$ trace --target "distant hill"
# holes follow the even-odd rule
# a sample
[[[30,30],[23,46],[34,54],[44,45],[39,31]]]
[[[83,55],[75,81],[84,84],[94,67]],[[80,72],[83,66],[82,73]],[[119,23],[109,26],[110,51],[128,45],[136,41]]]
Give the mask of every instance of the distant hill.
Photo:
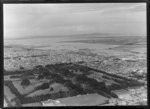
[[[107,36],[107,38],[110,37],[145,37],[143,36],[128,36],[119,34],[105,33],[89,33],[85,34],[81,34],[67,35],[60,35],[46,36],[41,36],[43,35],[39,36],[25,36],[13,38],[5,39],[6,40],[14,40],[18,39],[16,40],[22,39],[20,40],[24,39],[28,39],[41,38],[57,38],[61,37],[59,38],[68,37],[89,37],[94,38],[92,37],[96,38],[97,36],[97,38],[102,37],[106,38]]]

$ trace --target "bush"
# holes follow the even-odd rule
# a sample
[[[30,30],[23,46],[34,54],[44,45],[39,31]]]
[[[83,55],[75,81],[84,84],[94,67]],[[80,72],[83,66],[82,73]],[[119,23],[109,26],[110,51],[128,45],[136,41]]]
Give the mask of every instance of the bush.
[[[97,93],[104,96],[108,98],[111,98],[111,96],[107,94],[103,91],[99,90],[97,90]]]
[[[19,78],[21,76],[17,75],[11,75],[10,78]]]
[[[30,70],[25,70],[27,71],[22,71],[22,75],[25,76],[29,76],[33,75],[33,72]]]
[[[26,69],[24,67],[20,66],[20,70]]]
[[[14,105],[12,106],[19,107],[21,106],[21,102],[19,98],[17,97],[13,99],[11,99],[11,104],[12,104]],[[13,103],[14,103],[15,104],[13,104]]]
[[[92,87],[96,87],[96,88],[100,86],[98,82],[94,79],[90,78],[88,78],[88,82]]]
[[[45,68],[41,67],[43,68],[39,68],[39,73],[49,73],[49,71]]]
[[[10,75],[21,74],[24,72],[22,71],[6,71],[5,69],[4,74],[5,75]]]
[[[39,95],[32,97],[25,97],[22,102],[23,102],[23,104],[29,103],[38,102],[44,101],[50,98],[51,98],[51,94],[47,94],[45,95]]]
[[[62,78],[58,78],[58,80],[57,78],[55,82],[63,84],[65,83],[65,80]]]
[[[37,78],[39,79],[43,79],[44,77],[44,75],[43,74],[39,74]]]
[[[92,94],[90,93],[96,93],[96,90],[92,89],[94,88],[88,87],[85,89],[86,93]]]
[[[45,68],[51,69],[50,68],[53,66],[48,64],[44,66],[46,67]]]
[[[76,87],[77,92],[81,93],[79,94],[84,94],[85,93],[83,88],[82,88],[81,84],[76,84],[77,89]]]
[[[52,86],[50,89],[50,91],[53,91],[54,90]]]
[[[42,65],[38,65],[33,68],[37,69],[42,68],[44,67]]]
[[[111,77],[104,75],[103,74],[102,78],[111,79],[113,79]]]
[[[69,87],[73,85],[71,80],[65,80],[65,81],[64,85],[68,87]]]
[[[98,83],[100,87],[100,89],[105,90],[107,89],[105,82],[98,82]]]
[[[75,96],[81,94],[75,90],[70,90],[72,91],[68,91],[70,92],[66,94],[70,94],[67,96]]]
[[[51,74],[48,72],[44,72],[43,75],[45,76],[49,76]]]
[[[63,73],[61,73],[65,76],[69,76],[70,74],[69,70],[63,69],[62,70]]]
[[[85,75],[80,75],[77,77],[77,81],[84,82],[89,81],[89,77],[88,79]]]
[[[29,79],[25,78],[24,78],[21,83],[21,85],[23,85],[28,86],[30,83]]]
[[[52,79],[53,77],[49,75],[50,76],[46,76],[46,79]]]
[[[118,95],[112,92],[111,91],[110,95],[115,98],[118,98]]]
[[[111,79],[116,82],[121,84],[124,83],[125,83],[125,81],[114,78]]]
[[[64,91],[60,91],[56,93],[51,94],[39,95],[32,97],[26,97],[22,100],[23,104],[29,103],[38,102],[44,101],[50,99],[55,99],[62,98],[70,96],[74,96],[80,94],[75,90],[71,90],[73,91],[66,91],[68,92]]]
[[[45,89],[49,88],[49,83],[43,83],[40,87],[40,89]]]
[[[13,81],[4,81],[4,86],[5,84],[8,88],[9,86],[10,91],[14,94],[17,95],[15,96],[19,98],[17,99],[21,99],[19,100],[23,99],[23,97],[15,87],[13,83],[11,82]]]
[[[51,80],[53,81],[49,81],[49,84],[51,84],[55,83],[55,80]]]
[[[108,89],[113,90],[117,90],[122,89],[122,85],[115,84],[111,84],[113,85],[108,86]]]

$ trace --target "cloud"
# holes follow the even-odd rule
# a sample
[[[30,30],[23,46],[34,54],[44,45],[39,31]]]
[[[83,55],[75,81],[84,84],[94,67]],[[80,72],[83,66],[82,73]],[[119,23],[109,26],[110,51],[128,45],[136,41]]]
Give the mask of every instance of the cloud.
[[[130,9],[130,11],[137,12],[146,12],[146,4],[140,4],[142,5],[137,5],[134,7]]]
[[[96,11],[104,13],[107,12],[129,12],[131,9],[131,11],[135,11],[139,12],[140,11],[145,11],[146,9],[146,3],[94,3],[90,4],[73,4],[59,5],[59,7],[58,11],[63,10],[65,12],[79,13]]]
[[[75,13],[97,11],[108,12],[115,11],[119,12],[119,10],[131,10],[135,8],[136,11],[141,11],[145,9],[146,5],[147,4],[141,3],[80,3],[82,4],[78,3],[80,4],[12,4],[5,4],[4,7],[4,11],[7,10],[7,13],[11,15],[16,14],[22,15],[25,14],[29,14],[34,15],[38,14],[43,15],[45,14],[50,15],[60,13]]]
[[[103,10],[103,14],[107,13],[105,14],[110,13],[122,13],[126,12],[127,13],[136,12],[140,12],[144,11],[145,13],[146,9],[146,4],[142,3],[138,3],[132,4],[133,3],[128,4],[124,3],[125,4],[116,4],[116,7],[111,7]]]
[[[15,36],[30,35],[37,35],[39,34],[45,36],[43,35],[71,34],[75,34],[95,32],[98,33],[102,32],[103,33],[107,32],[112,33],[122,32],[122,34],[124,34],[129,31],[134,33],[136,32],[140,34],[141,30],[144,33],[146,25],[146,4],[144,3],[83,3],[81,4],[4,4],[4,34],[9,36],[11,35]],[[134,31],[137,30],[139,31]]]

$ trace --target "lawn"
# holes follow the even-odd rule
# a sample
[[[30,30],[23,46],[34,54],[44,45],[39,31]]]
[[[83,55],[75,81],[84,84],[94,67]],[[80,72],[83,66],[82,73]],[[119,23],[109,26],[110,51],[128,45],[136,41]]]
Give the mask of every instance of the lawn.
[[[54,83],[49,86],[53,88],[53,89],[54,90],[50,91],[50,88],[42,90],[38,90],[26,96],[31,97],[32,97],[36,95],[43,95],[55,93],[61,91],[68,91],[69,89],[61,84],[59,83]]]
[[[6,95],[8,96],[6,96],[9,101],[17,96],[14,95],[16,94],[13,94],[7,86],[4,86],[4,94]]]
[[[105,102],[109,99],[105,97],[95,93],[96,94],[79,95],[81,96],[69,97],[60,99],[56,99],[58,100],[62,103],[67,105],[68,106],[93,106],[105,103]]]
[[[22,87],[24,86],[20,85],[21,83],[21,81],[13,81],[14,86],[15,86],[20,93],[21,94],[23,95],[28,93],[32,91],[38,86],[42,84],[42,82],[38,82],[37,80],[37,82],[33,82],[31,81],[30,85]]]

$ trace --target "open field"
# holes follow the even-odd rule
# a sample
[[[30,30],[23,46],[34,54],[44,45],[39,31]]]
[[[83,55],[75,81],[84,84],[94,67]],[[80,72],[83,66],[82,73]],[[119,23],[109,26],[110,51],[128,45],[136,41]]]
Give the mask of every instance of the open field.
[[[87,95],[81,95],[73,97],[64,98],[60,99],[57,99],[62,103],[67,105],[65,106],[94,106],[99,105],[105,103],[107,103],[105,102],[109,99],[105,97],[98,94],[89,94]]]

